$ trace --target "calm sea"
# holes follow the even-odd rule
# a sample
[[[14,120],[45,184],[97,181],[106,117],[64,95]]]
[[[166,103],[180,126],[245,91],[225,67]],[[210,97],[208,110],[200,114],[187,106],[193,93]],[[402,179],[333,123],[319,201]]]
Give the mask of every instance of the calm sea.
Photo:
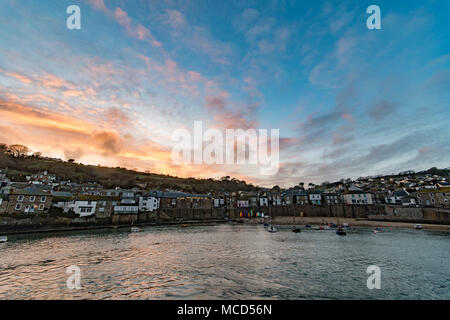
[[[351,228],[346,236],[337,236],[334,231],[303,231],[298,234],[292,232],[288,226],[280,227],[277,233],[266,232],[262,225],[257,226],[220,224],[205,226],[195,226],[145,227],[141,233],[130,233],[129,229],[105,230],[34,235],[9,236],[9,242],[0,244],[0,299],[266,299],[450,299],[450,232],[418,230],[385,229],[384,233],[374,234],[370,228]],[[369,275],[365,272],[370,264],[381,268],[381,289],[368,290],[366,283]],[[80,268],[81,289],[68,290],[66,268],[74,264]]]

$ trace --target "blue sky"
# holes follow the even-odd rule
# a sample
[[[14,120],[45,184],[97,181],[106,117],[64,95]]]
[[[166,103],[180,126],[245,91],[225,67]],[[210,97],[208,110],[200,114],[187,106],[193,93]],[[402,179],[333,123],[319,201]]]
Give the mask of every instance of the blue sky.
[[[34,150],[87,163],[128,167],[183,176],[216,177],[231,175],[262,185],[292,186],[301,181],[318,183],[343,178],[449,166],[450,72],[450,28],[447,21],[450,3],[446,1],[142,1],[87,0],[83,1],[18,1],[2,0],[0,19],[5,22],[0,30],[0,142],[25,144]],[[281,137],[280,169],[275,176],[261,176],[253,166],[175,166],[170,162],[171,133],[180,126],[191,130],[195,120],[202,120],[211,128],[279,128]],[[66,8],[73,3],[79,5],[81,10],[81,30],[67,30],[66,25]],[[382,30],[368,30],[366,8],[374,3],[381,8]]]

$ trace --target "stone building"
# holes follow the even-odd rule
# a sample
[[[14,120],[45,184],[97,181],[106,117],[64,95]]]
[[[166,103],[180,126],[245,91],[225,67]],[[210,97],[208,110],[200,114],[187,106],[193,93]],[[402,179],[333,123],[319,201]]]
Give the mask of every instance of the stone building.
[[[23,189],[15,190],[10,193],[8,197],[9,199],[9,203],[7,208],[7,212],[11,214],[18,213],[47,213],[52,205],[52,194],[33,185]]]

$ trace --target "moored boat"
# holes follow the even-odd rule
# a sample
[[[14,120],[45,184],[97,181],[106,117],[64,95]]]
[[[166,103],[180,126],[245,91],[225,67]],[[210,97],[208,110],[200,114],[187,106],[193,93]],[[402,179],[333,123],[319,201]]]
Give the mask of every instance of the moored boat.
[[[3,243],[8,241],[8,240],[7,236],[0,236],[0,243]]]
[[[139,232],[142,230],[137,227],[132,227],[131,230],[131,232]]]
[[[273,226],[268,226],[267,231],[270,232],[277,232],[277,229]]]
[[[298,227],[294,226],[292,229],[292,232],[296,233],[300,233],[301,231],[302,230]]]
[[[264,223],[264,228],[268,228],[269,226],[269,224],[268,223]]]
[[[416,224],[415,227],[415,229],[423,229],[423,226],[420,224]]]
[[[339,235],[346,235],[346,232],[340,225],[336,231],[336,234]]]

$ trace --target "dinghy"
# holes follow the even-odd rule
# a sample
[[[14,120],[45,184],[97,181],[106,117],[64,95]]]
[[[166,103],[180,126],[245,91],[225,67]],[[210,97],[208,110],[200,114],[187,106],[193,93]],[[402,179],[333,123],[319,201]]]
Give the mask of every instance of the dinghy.
[[[132,227],[131,230],[131,232],[140,232],[141,230],[137,227]]]
[[[8,240],[7,236],[0,236],[0,243],[8,242],[6,241]]]
[[[292,232],[296,233],[300,233],[301,231],[302,230],[298,227],[293,226],[295,227],[292,228]]]
[[[420,224],[416,224],[415,227],[415,229],[423,229],[423,226]]]
[[[336,232],[337,235],[346,235],[346,231],[340,226],[340,228],[339,226]]]
[[[270,232],[277,232],[277,229],[273,226],[268,226],[267,231]]]

